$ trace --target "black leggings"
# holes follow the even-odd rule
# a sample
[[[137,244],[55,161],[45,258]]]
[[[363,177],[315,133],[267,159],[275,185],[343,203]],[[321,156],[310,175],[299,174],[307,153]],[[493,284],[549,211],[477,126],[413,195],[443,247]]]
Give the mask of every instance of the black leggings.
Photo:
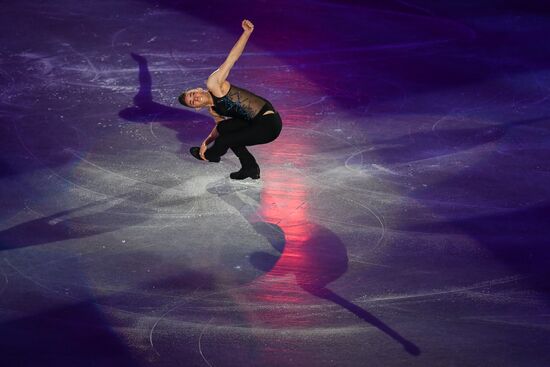
[[[235,118],[225,120],[217,124],[217,129],[219,134],[214,143],[205,153],[205,157],[211,161],[216,161],[227,152],[230,148],[238,158],[243,168],[250,168],[258,166],[254,157],[245,146],[264,144],[274,141],[280,134],[282,127],[282,122],[278,113],[263,115],[265,109],[262,109],[255,118],[249,121]]]

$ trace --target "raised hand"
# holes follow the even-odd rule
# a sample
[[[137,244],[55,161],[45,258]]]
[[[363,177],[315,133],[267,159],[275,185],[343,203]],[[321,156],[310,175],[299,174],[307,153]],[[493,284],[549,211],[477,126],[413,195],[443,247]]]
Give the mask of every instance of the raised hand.
[[[254,31],[254,26],[252,22],[246,19],[245,18],[242,22],[242,27],[245,32],[252,33],[253,29]]]

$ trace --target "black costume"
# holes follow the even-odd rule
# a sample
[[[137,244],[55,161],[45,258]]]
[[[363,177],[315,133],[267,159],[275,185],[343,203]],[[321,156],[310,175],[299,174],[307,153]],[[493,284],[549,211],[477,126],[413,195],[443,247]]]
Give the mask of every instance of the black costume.
[[[246,177],[259,178],[259,167],[254,157],[245,146],[269,143],[278,137],[282,128],[282,120],[269,101],[244,89],[231,85],[227,94],[220,98],[212,95],[214,103],[213,110],[220,115],[231,117],[218,123],[217,128],[219,135],[212,146],[205,151],[205,156],[209,161],[216,162],[230,149],[236,154],[242,166],[241,176],[246,173],[257,172],[257,177],[255,173],[249,174]],[[233,173],[230,178],[241,178],[237,173]],[[263,114],[269,110],[275,113]]]

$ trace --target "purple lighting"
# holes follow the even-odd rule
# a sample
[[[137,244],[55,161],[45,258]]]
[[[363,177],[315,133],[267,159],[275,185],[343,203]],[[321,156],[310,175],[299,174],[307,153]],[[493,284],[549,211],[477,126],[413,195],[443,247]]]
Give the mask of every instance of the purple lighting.
[[[113,1],[19,0],[2,4],[0,29],[0,366],[274,366],[550,366],[550,313],[550,175],[550,5],[543,1],[324,0],[234,1],[119,0]],[[261,168],[261,179],[230,179],[242,165],[231,149],[216,163],[200,161],[188,153],[209,135],[216,123],[208,111],[182,107],[177,98],[189,88],[201,87],[225,59],[242,32],[242,19],[251,19],[255,30],[226,79],[257,104],[250,117],[265,105],[246,90],[267,99],[282,119],[283,129],[275,141],[248,147]],[[197,91],[195,103],[205,96]]]

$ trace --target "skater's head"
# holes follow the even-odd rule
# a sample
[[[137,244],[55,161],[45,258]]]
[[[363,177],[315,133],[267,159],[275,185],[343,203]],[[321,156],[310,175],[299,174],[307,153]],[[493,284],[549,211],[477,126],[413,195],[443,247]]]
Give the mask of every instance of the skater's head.
[[[178,99],[181,104],[187,107],[199,109],[210,104],[209,92],[205,90],[199,87],[199,88],[188,89],[179,96]]]

